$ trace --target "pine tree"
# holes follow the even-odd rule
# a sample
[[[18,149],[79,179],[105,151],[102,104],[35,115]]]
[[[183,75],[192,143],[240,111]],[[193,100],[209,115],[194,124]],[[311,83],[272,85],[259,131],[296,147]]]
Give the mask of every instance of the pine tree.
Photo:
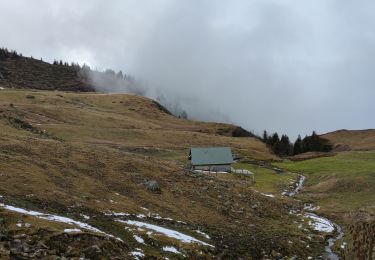
[[[120,70],[116,75],[117,78],[122,79],[124,78],[122,71]]]
[[[279,142],[280,142],[279,135],[275,132],[272,136],[271,140],[271,144],[272,146]]]
[[[280,141],[280,145],[279,150],[280,148],[279,154],[282,155],[290,155],[291,153],[291,144],[289,138],[285,133],[281,138]]]
[[[293,155],[296,155],[302,153],[303,148],[302,145],[302,140],[300,135],[298,135],[298,137],[295,142],[293,148]]]
[[[6,58],[6,53],[4,49],[0,49],[0,61],[4,61]]]
[[[187,115],[186,111],[182,111],[181,116],[181,118],[186,119],[188,119],[188,115]]]
[[[268,133],[265,129],[263,132],[263,139],[262,137],[263,142],[267,142],[268,140]]]

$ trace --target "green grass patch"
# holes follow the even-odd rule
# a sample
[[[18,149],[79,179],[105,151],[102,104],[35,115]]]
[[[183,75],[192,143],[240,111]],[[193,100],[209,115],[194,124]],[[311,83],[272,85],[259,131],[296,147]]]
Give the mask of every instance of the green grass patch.
[[[301,198],[312,199],[317,200],[318,204],[324,207],[329,211],[343,212],[347,212],[362,208],[373,208],[375,204],[375,151],[369,151],[365,152],[346,152],[340,153],[332,157],[325,157],[296,162],[286,161],[280,163],[276,163],[277,166],[293,172],[304,174],[307,178],[305,183],[306,187],[305,191],[310,195],[301,195]]]
[[[279,194],[283,192],[283,190],[287,188],[291,183],[296,181],[298,175],[294,173],[289,172],[281,173],[276,173],[275,171],[262,167],[249,164],[241,163],[237,163],[232,166],[237,169],[247,169],[255,174],[255,183],[253,187],[257,190],[262,192],[273,193]]]

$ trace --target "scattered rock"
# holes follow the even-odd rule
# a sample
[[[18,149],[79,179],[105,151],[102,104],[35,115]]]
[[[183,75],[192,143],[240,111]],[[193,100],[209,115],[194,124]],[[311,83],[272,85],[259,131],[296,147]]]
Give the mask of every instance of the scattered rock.
[[[145,183],[148,190],[155,193],[160,193],[161,191],[161,190],[160,186],[158,182],[154,180],[150,180],[152,181],[148,181]]]
[[[98,245],[95,245],[91,246],[85,249],[83,252],[85,256],[91,259],[91,258],[95,258],[98,254],[102,253],[102,251]]]

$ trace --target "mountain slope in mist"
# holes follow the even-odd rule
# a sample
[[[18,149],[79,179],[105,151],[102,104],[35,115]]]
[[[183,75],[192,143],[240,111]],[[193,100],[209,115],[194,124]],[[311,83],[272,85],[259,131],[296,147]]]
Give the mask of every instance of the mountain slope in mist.
[[[189,116],[176,99],[165,91],[156,90],[140,82],[130,75],[125,74],[121,71],[116,72],[110,68],[104,71],[93,70],[85,64],[81,66],[75,63],[69,63],[55,60],[53,64],[32,58],[25,57],[14,51],[9,51],[3,48],[0,51],[0,87],[5,88],[18,88],[48,90],[56,90],[80,92],[126,93],[130,93],[148,97],[155,99],[175,115],[186,118]],[[248,137],[251,134],[247,133]],[[243,135],[245,131],[240,134]]]
[[[32,58],[20,57],[8,58],[4,60],[0,60],[0,87],[7,88],[22,88],[35,89],[54,90],[77,91],[81,92],[94,91],[93,86],[87,80],[80,76],[80,74],[76,67],[68,66],[62,66],[52,65],[46,62]]]
[[[2,134],[0,145],[0,191],[2,203],[18,207],[66,217],[86,223],[121,239],[123,243],[83,229],[69,233],[74,226],[36,218],[25,214],[18,214],[0,207],[0,217],[5,220],[0,226],[8,234],[3,243],[12,244],[19,234],[25,234],[22,242],[34,250],[41,246],[27,241],[37,240],[43,242],[49,250],[41,248],[49,256],[63,256],[77,257],[83,254],[88,256],[95,252],[100,256],[106,258],[141,252],[148,257],[176,257],[176,254],[162,249],[174,247],[187,257],[247,257],[260,258],[264,255],[273,253],[282,256],[317,254],[323,241],[309,242],[311,248],[307,251],[300,242],[303,231],[297,228],[292,228],[294,216],[287,213],[291,203],[282,197],[270,198],[254,190],[245,179],[209,176],[192,174],[185,168],[189,146],[230,146],[236,155],[248,160],[273,160],[277,159],[260,140],[250,137],[237,138],[219,132],[237,128],[231,125],[190,121],[172,116],[151,100],[133,95],[81,93],[21,90],[0,90],[0,129]],[[214,246],[192,244],[157,233],[148,234],[144,228],[133,228],[140,222],[179,232]],[[160,192],[151,192],[147,186],[150,181],[156,181],[160,187]],[[295,243],[292,248],[285,239]],[[0,246],[0,252],[7,254],[4,250]],[[286,183],[291,181],[286,174]]]

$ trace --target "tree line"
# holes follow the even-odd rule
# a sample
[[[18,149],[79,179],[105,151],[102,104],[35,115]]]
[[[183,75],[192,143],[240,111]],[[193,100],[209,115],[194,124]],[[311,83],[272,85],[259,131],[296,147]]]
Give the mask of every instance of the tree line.
[[[291,142],[288,136],[284,133],[280,138],[278,133],[274,133],[270,135],[268,133],[265,129],[261,138],[262,141],[267,144],[267,146],[271,148],[274,153],[282,157],[287,156],[295,155],[307,152],[328,152],[332,150],[332,146],[327,139],[325,139],[316,134],[314,130],[311,136],[306,136],[302,139],[300,134],[294,143]]]
[[[124,73],[120,70],[117,72],[111,69],[107,69],[104,71],[100,71],[97,69],[93,69],[86,64],[81,65],[75,62],[68,62],[61,60],[55,59],[52,63],[53,66],[66,68],[74,71],[78,77],[94,88],[106,92],[127,91],[127,92],[140,95],[145,97],[145,85],[133,76]],[[188,115],[186,111],[181,108],[179,104],[175,102],[171,102],[161,94],[157,97],[157,101],[175,116],[179,118],[187,119]],[[4,48],[0,48],[0,61],[10,58],[16,58],[25,57],[15,51]]]
[[[22,54],[20,54],[13,50],[9,50],[6,48],[0,48],[0,61],[4,61],[9,58],[18,58],[22,57]]]
[[[80,63],[71,62],[71,63],[61,60],[57,60],[55,59],[52,64],[56,66],[60,66],[69,67],[75,69],[75,70],[80,72],[80,76],[82,76],[88,78],[90,73],[100,73],[114,79],[123,80],[124,80],[135,83],[136,82],[135,78],[130,75],[123,73],[121,70],[117,72],[111,69],[107,69],[104,71],[100,71],[96,69],[91,69],[91,67],[86,64],[80,65],[78,64]]]

